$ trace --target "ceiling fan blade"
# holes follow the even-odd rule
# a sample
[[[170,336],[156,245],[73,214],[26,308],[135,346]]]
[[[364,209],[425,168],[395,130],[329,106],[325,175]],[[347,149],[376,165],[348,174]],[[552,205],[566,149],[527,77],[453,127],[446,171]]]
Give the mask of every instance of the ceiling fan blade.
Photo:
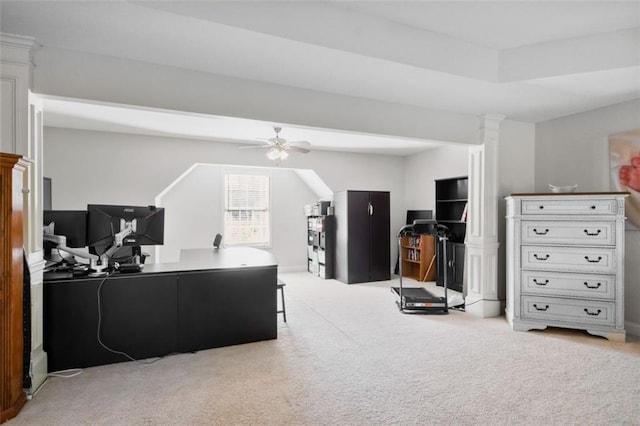
[[[309,149],[303,148],[301,147],[288,145],[285,149],[286,150],[288,150],[303,153],[309,153],[310,151]]]
[[[287,140],[286,145],[291,146],[296,146],[301,147],[310,148],[311,144],[307,141],[288,141]]]
[[[246,146],[241,146],[237,148],[239,149],[269,149],[272,147],[268,145],[244,145]]]

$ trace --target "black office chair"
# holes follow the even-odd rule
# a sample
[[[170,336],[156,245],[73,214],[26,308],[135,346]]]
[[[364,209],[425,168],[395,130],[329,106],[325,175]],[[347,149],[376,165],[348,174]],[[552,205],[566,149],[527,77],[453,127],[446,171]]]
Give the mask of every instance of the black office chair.
[[[215,250],[219,249],[223,238],[221,234],[219,232],[215,237],[213,242],[213,246]]]

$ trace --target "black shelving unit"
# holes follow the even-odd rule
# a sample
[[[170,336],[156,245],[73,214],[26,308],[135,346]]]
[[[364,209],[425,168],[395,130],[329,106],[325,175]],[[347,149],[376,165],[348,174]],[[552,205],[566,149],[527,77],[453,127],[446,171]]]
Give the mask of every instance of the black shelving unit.
[[[307,217],[307,224],[308,242],[307,247],[308,267],[308,271],[314,275],[327,279],[334,278],[335,246],[335,217],[332,215],[311,215]]]
[[[466,221],[468,201],[468,176],[463,176],[444,179],[435,180],[436,210],[436,223],[447,226],[449,230],[449,239],[447,243],[447,251],[448,265],[444,264],[443,247],[441,242],[438,242],[437,253],[437,285],[442,286],[445,266],[447,267],[448,287],[453,290],[463,291],[463,279],[465,247],[464,242],[466,231]]]

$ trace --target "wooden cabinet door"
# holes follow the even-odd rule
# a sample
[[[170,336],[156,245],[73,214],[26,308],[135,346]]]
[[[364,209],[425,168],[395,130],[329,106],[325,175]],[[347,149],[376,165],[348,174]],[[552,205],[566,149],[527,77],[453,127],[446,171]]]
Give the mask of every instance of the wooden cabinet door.
[[[0,158],[0,271],[2,275],[0,279],[0,423],[16,416],[26,401],[26,395],[23,389],[24,338],[23,311],[23,198],[22,190],[23,176],[26,169],[19,155],[1,153]]]

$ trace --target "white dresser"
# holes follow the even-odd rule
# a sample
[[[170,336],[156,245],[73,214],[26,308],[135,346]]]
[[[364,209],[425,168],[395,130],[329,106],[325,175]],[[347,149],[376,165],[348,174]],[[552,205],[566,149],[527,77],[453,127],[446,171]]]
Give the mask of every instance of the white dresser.
[[[624,316],[624,202],[629,193],[524,194],[513,194],[507,197],[507,244],[506,248],[507,286],[506,317],[513,330],[524,331],[532,329],[543,329],[550,326],[581,329],[614,340],[625,341]]]

